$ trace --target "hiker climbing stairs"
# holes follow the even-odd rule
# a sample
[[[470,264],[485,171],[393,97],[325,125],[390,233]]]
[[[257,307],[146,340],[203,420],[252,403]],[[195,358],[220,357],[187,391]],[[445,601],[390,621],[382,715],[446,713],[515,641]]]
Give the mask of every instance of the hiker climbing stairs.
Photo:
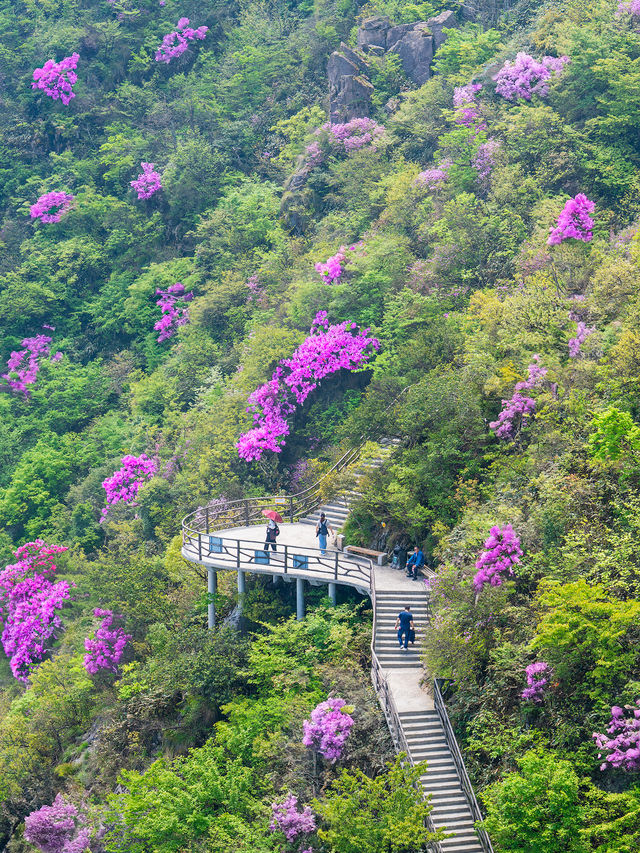
[[[419,651],[428,617],[428,602],[423,581],[420,579],[413,583],[413,587],[404,592],[379,592],[376,597],[376,629],[374,650],[383,669],[390,668],[410,668],[421,667]],[[409,644],[408,650],[404,651],[399,645],[395,625],[396,616],[406,605],[410,605],[416,627],[414,644]],[[393,570],[400,578],[400,570]]]

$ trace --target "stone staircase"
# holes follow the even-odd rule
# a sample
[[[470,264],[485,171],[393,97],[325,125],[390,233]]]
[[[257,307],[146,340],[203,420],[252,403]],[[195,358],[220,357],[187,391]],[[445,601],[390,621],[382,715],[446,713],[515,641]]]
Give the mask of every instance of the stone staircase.
[[[415,588],[402,592],[378,592],[376,596],[376,633],[374,649],[383,669],[394,668],[413,668],[421,666],[419,652],[428,618],[428,601],[423,580],[412,582]],[[416,636],[414,645],[409,644],[407,652],[400,648],[394,626],[398,614],[405,606],[409,605],[413,614]],[[399,578],[405,574],[399,570],[395,570]]]
[[[312,525],[316,525],[320,518],[321,513],[324,512],[330,526],[336,534],[342,529],[349,513],[350,505],[361,496],[358,487],[362,479],[385,463],[393,452],[401,443],[400,439],[392,438],[383,438],[378,443],[373,455],[361,457],[349,472],[353,475],[355,482],[354,486],[320,507],[304,518],[300,519],[301,523]]]

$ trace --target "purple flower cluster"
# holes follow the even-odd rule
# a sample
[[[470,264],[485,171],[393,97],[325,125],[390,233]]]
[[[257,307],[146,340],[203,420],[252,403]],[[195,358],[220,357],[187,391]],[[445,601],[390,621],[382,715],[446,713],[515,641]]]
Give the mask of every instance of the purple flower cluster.
[[[477,172],[478,182],[484,187],[488,186],[489,180],[496,165],[496,155],[500,147],[500,141],[492,138],[479,145],[472,159],[472,164]]]
[[[186,325],[189,321],[189,311],[187,303],[193,299],[193,292],[186,292],[183,283],[178,282],[168,287],[166,291],[157,288],[156,293],[160,298],[156,303],[162,310],[162,318],[154,324],[154,330],[159,331],[158,342],[162,342],[172,337],[176,334],[179,327]]]
[[[315,265],[315,270],[320,273],[324,280],[329,283],[339,280],[343,271],[343,264],[349,263],[350,259],[347,254],[348,251],[353,252],[364,245],[362,240],[357,243],[348,247],[342,246],[335,255],[328,258],[324,263],[318,261]]]
[[[60,361],[63,354],[59,352],[50,357],[50,345],[53,339],[44,335],[39,335],[32,338],[24,338],[21,343],[24,349],[12,352],[7,364],[7,373],[2,375],[12,390],[18,392],[22,392],[26,399],[30,393],[28,386],[35,383],[40,367],[41,360],[48,358],[54,363]]]
[[[102,620],[93,637],[85,639],[85,649],[87,653],[84,658],[84,667],[88,673],[95,674],[102,668],[114,673],[118,673],[118,665],[128,641],[131,639],[131,635],[127,635],[120,626],[113,627],[113,623],[116,618],[111,610],[95,608],[93,612],[93,616]]]
[[[300,812],[297,807],[299,799],[290,793],[281,803],[272,803],[272,818],[270,824],[270,830],[275,833],[279,831],[283,833],[288,842],[295,841],[299,836],[313,832],[316,828],[315,816],[309,806],[304,806]]]
[[[165,35],[162,42],[155,55],[155,61],[168,63],[183,54],[188,48],[190,42],[196,40],[204,40],[209,27],[202,26],[195,29],[189,26],[189,18],[181,18],[178,22],[176,30]]]
[[[247,304],[256,303],[261,308],[267,308],[267,294],[265,289],[259,280],[257,275],[250,276],[246,283],[249,293],[247,300]]]
[[[475,84],[471,83],[464,86],[455,88],[453,98],[453,105],[456,110],[455,123],[465,127],[472,127],[478,130],[485,126],[477,106],[477,94],[483,88],[481,84]]]
[[[44,223],[54,223],[59,222],[62,216],[69,211],[74,200],[74,196],[62,191],[51,191],[40,196],[35,204],[30,206],[30,215],[32,219],[38,218]]]
[[[47,644],[62,623],[57,611],[61,609],[65,600],[69,599],[70,585],[64,581],[53,583],[49,578],[55,571],[54,555],[68,550],[61,546],[48,546],[41,539],[20,546],[15,553],[18,562],[8,565],[0,574],[0,620],[4,627],[1,639],[5,653],[10,659],[11,670],[15,678],[26,682],[32,669],[44,658]]]
[[[547,241],[547,245],[557,245],[568,239],[574,239],[589,243],[593,237],[592,231],[594,223],[590,215],[595,211],[595,204],[585,195],[581,193],[567,201],[564,208],[559,217],[555,228],[551,228],[550,236]]]
[[[321,703],[311,712],[311,719],[303,721],[303,744],[317,752],[332,763],[341,758],[345,744],[355,721],[345,709],[346,703],[342,698],[330,698]]]
[[[589,336],[595,332],[595,327],[587,327],[583,321],[577,321],[577,327],[575,337],[570,338],[568,344],[569,358],[576,358],[580,353],[582,345]]]
[[[520,547],[520,542],[509,523],[502,529],[494,525],[490,530],[490,535],[484,544],[484,550],[475,565],[477,572],[473,579],[474,588],[478,594],[488,582],[493,586],[501,586],[505,575],[514,576],[513,566],[519,562],[523,553]]]
[[[496,421],[490,422],[489,426],[495,433],[498,438],[509,440],[515,437],[519,429],[524,427],[536,408],[536,403],[534,399],[528,396],[524,396],[520,392],[524,390],[530,390],[541,382],[548,370],[540,366],[540,355],[533,355],[533,363],[529,365],[527,380],[519,382],[515,385],[511,400],[502,400],[502,409]]]
[[[523,691],[521,695],[523,699],[532,701],[538,703],[542,701],[546,687],[549,683],[551,672],[549,664],[543,661],[527,665],[525,672],[528,686]]]
[[[612,706],[611,711],[612,718],[607,730],[608,735],[599,733],[592,734],[600,751],[609,753],[600,769],[605,770],[610,767],[632,772],[640,770],[640,708],[628,706],[624,709],[618,706]],[[625,709],[630,712],[630,716],[625,715]]]
[[[25,819],[25,836],[26,840],[37,846],[42,853],[84,853],[91,843],[91,830],[83,824],[86,816],[79,813],[77,807],[58,794],[51,806],[44,806],[28,815]],[[103,828],[95,834],[99,838],[105,833]]]
[[[104,480],[102,484],[106,492],[107,506],[102,511],[101,521],[108,516],[108,507],[122,501],[129,504],[133,503],[141,486],[155,475],[158,469],[157,461],[143,454],[138,457],[128,455],[122,458],[122,467],[116,471],[112,476]]]
[[[281,360],[270,380],[249,395],[247,411],[253,414],[255,427],[241,436],[236,446],[240,457],[248,461],[260,459],[265,451],[280,452],[284,439],[289,433],[288,417],[295,411],[296,405],[302,405],[310,393],[315,389],[322,378],[341,369],[354,370],[362,367],[379,347],[378,340],[369,336],[369,329],[357,330],[356,324],[347,322],[329,326],[325,310],[316,315],[308,337],[295,351],[291,358]]]
[[[345,151],[350,152],[374,144],[377,139],[384,134],[385,128],[370,118],[355,118],[344,124],[325,123],[321,129],[328,132],[333,141],[343,146]]]
[[[321,164],[324,158],[322,149],[318,141],[316,139],[306,146],[305,153],[307,158],[306,163],[309,168],[313,168]]]
[[[32,88],[42,90],[50,97],[55,100],[60,99],[66,106],[75,96],[72,86],[77,82],[77,76],[75,72],[79,59],[79,54],[74,53],[59,62],[48,60],[42,68],[36,68],[33,72],[33,79]]]
[[[547,368],[541,366],[541,356],[537,354],[532,357],[532,362],[528,367],[528,375],[527,379],[519,382],[514,386],[514,390],[517,392],[524,390],[530,390],[539,385],[546,375],[548,371]]]
[[[161,177],[154,169],[155,163],[141,162],[141,166],[143,171],[136,179],[131,181],[130,184],[137,192],[139,200],[148,199],[162,188]]]
[[[627,14],[633,16],[640,16],[640,0],[619,0],[616,16],[619,17],[624,14]]]
[[[424,187],[432,191],[436,190],[443,186],[448,177],[449,170],[453,164],[447,159],[440,162],[438,166],[420,172],[416,178],[414,183],[418,186]]]
[[[537,95],[543,98],[549,94],[549,81],[552,76],[561,72],[570,59],[568,56],[554,57],[546,56],[539,62],[525,52],[519,52],[514,62],[507,61],[503,67],[493,79],[496,81],[496,92],[507,100],[514,101],[522,99],[530,101],[533,95]]]

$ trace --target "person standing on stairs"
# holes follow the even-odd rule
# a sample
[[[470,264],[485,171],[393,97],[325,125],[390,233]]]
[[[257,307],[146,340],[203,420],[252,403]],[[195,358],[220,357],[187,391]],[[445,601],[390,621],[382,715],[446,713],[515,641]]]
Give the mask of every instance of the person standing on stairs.
[[[418,577],[418,572],[425,564],[425,560],[424,555],[420,547],[416,545],[413,552],[407,562],[407,577],[411,577],[416,581]]]
[[[322,556],[326,556],[327,541],[327,537],[330,533],[333,537],[334,532],[331,526],[327,520],[324,512],[321,512],[320,519],[316,526],[316,535],[318,538]]]
[[[415,631],[413,619],[413,615],[411,612],[410,605],[406,605],[404,610],[399,613],[396,620],[395,628],[397,631],[399,646],[405,650],[408,650],[408,644],[411,636],[415,637]]]

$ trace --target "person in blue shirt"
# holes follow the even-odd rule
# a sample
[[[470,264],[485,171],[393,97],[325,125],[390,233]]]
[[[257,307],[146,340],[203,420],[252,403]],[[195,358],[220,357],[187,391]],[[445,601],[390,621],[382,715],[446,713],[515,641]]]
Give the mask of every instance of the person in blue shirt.
[[[414,630],[413,616],[410,610],[410,606],[406,605],[404,610],[399,613],[396,620],[395,628],[398,633],[398,641],[401,648],[408,649],[408,643],[411,635]]]
[[[424,554],[417,544],[407,562],[407,577],[411,577],[416,581],[418,577],[418,571],[424,566],[425,562]]]

